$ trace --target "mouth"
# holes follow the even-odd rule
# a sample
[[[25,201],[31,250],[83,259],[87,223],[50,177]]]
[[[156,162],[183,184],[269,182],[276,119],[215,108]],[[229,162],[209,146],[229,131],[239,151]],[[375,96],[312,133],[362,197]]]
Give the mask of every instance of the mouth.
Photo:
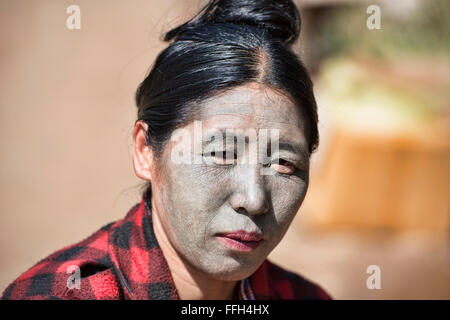
[[[246,252],[250,252],[257,248],[265,239],[263,235],[259,233],[255,232],[247,232],[243,230],[238,230],[240,231],[223,233],[217,235],[218,240],[224,245],[229,248],[236,251]]]

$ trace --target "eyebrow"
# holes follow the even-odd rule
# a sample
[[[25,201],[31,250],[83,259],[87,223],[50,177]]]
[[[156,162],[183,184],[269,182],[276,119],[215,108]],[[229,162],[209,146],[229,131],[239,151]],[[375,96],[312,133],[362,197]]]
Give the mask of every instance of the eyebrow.
[[[309,159],[309,155],[306,151],[300,144],[289,141],[281,140],[283,141],[279,141],[279,149],[283,149],[299,155],[306,160]],[[222,141],[226,143],[227,142],[226,135],[226,130],[224,129],[219,129],[209,134],[211,138],[215,137],[218,133],[222,135]],[[210,144],[215,142],[217,140],[215,139],[210,139],[206,141],[203,141],[202,145],[202,149],[206,147]],[[247,135],[242,135],[238,134],[240,135],[232,135],[235,137],[242,136],[247,137]]]
[[[287,150],[293,153],[299,154],[300,155],[305,159],[309,159],[309,155],[308,154],[303,147],[299,144],[287,141],[279,141],[279,148],[282,149]]]

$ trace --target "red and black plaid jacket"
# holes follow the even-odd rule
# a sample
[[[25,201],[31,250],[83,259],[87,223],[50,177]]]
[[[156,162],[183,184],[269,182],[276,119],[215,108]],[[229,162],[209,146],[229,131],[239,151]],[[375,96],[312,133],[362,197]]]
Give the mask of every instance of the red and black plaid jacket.
[[[140,204],[135,205],[128,213],[124,219],[108,224],[84,240],[61,249],[41,261],[24,273],[6,288],[2,295],[2,299],[103,299],[179,299],[177,292],[166,261],[153,233],[153,228],[147,192],[145,192]],[[235,299],[330,299],[327,293],[318,286],[309,281],[270,262],[266,259],[256,272],[247,279],[241,281],[236,287]],[[80,279],[77,286],[73,280],[74,268],[78,268]]]

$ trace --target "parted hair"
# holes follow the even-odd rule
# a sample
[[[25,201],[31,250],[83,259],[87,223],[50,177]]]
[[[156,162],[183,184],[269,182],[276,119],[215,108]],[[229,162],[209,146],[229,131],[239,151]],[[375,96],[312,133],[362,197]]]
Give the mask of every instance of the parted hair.
[[[292,48],[293,43],[299,38],[301,21],[298,9],[292,0],[211,0],[191,19],[167,32],[163,39],[170,43],[158,56],[149,73],[139,86],[135,98],[138,109],[137,121],[142,120],[148,124],[147,141],[157,158],[162,152],[173,131],[195,117],[200,102],[217,94],[251,82],[259,83],[278,91],[289,97],[300,110],[306,121],[305,135],[308,141],[310,154],[316,149],[319,140],[317,108],[312,85],[308,72]]]

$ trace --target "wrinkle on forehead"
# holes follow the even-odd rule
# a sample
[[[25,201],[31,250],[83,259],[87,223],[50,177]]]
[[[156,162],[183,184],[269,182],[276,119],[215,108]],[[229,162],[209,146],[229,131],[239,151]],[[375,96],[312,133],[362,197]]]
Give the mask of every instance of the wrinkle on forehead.
[[[229,127],[234,128],[238,127],[243,128],[266,129],[275,128],[280,129],[280,138],[285,135],[297,140],[296,137],[300,136],[299,142],[306,144],[304,135],[305,121],[298,107],[285,95],[264,85],[252,83],[226,91],[206,100],[200,104],[199,113],[201,119],[206,127],[223,128]]]
[[[300,111],[296,105],[287,97],[272,89],[266,86],[252,83],[226,91],[211,98],[207,99],[200,104],[200,120],[204,120],[216,116],[231,116],[243,118],[249,123],[266,126],[270,124],[274,126],[279,125],[285,125],[302,128],[304,127]]]

